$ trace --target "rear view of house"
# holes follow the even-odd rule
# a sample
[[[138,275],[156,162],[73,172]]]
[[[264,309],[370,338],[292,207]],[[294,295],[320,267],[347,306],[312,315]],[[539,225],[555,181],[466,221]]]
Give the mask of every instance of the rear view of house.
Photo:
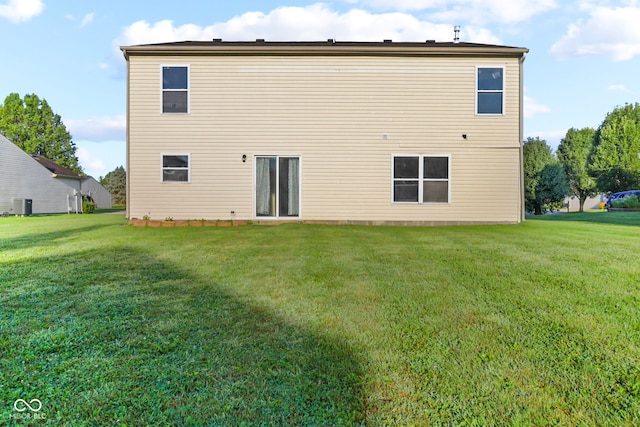
[[[522,66],[527,49],[523,48],[465,43],[427,43],[279,42],[226,42],[216,39],[210,42],[185,42],[121,47],[128,64],[127,113],[127,159],[128,165],[127,214],[129,218],[222,219],[382,224],[438,224],[517,223],[523,219],[522,158]]]

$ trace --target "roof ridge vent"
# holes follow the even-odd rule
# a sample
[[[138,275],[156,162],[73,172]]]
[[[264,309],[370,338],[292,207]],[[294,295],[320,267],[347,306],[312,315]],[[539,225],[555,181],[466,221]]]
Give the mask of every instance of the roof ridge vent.
[[[432,39],[428,39],[427,41],[426,39],[426,43],[430,44],[432,43],[436,43],[436,40]]]
[[[222,42],[222,38],[214,38],[213,37],[212,42],[216,42],[217,43]]]
[[[391,43],[393,42],[392,39],[384,39],[384,41],[382,42],[387,43]]]
[[[260,43],[264,43],[265,41],[265,39],[261,38],[255,40],[257,41],[255,42]]]

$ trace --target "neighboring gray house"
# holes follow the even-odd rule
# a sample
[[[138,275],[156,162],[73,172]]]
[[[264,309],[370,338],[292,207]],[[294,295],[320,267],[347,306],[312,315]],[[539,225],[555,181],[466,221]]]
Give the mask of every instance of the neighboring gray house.
[[[112,194],[96,180],[91,176],[82,176],[81,179],[81,191],[83,196],[90,196],[93,200],[97,208],[112,208]]]
[[[604,194],[600,194],[594,197],[587,198],[584,204],[584,210],[595,210],[600,209],[599,203],[606,202],[607,198]],[[565,204],[568,212],[578,212],[580,207],[580,203],[578,198],[574,197],[569,197],[565,199]]]
[[[0,134],[0,213],[19,214],[20,201],[27,199],[32,201],[31,210],[32,214],[55,213],[76,213],[82,211],[82,195],[91,195],[96,201],[101,200],[97,207],[111,207],[110,201],[106,202],[104,192],[109,192],[91,177],[83,177],[41,156],[31,156]],[[95,185],[99,186],[103,189],[98,191]]]

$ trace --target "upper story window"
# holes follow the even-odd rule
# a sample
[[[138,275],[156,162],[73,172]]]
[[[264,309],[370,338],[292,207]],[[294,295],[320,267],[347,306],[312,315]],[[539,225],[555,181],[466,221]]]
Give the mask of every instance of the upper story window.
[[[189,182],[190,178],[190,154],[162,154],[162,182]]]
[[[501,115],[504,111],[504,68],[500,67],[491,68],[487,67],[477,67],[477,95],[476,110],[477,114],[484,114]]]
[[[162,113],[188,113],[189,99],[189,66],[162,66]]]
[[[400,203],[449,203],[450,183],[449,175],[450,159],[449,155],[439,156],[415,155],[399,155],[393,157],[393,202]]]

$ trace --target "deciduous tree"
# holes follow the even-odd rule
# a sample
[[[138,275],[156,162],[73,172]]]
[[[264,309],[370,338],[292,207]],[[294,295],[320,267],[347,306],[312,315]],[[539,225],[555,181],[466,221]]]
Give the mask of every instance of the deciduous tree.
[[[530,137],[523,143],[525,200],[525,209],[529,212],[539,215],[548,210],[558,208],[568,193],[569,189],[563,168],[553,154],[545,140]]]
[[[82,169],[76,154],[76,147],[70,134],[63,123],[60,115],[55,114],[45,99],[40,99],[36,94],[26,94],[23,100],[15,92],[6,97],[4,102],[0,107],[0,132],[15,144],[29,154],[40,155],[52,160],[62,166],[82,174]]]
[[[562,165],[570,188],[570,194],[579,199],[579,211],[583,213],[586,198],[595,196],[597,193],[596,181],[589,174],[589,156],[594,146],[596,131],[591,128],[576,129],[570,128],[566,135],[561,141],[558,147],[557,154],[558,158]]]
[[[605,119],[596,132],[595,143],[590,158],[590,174],[596,179],[599,190],[611,193],[640,187],[640,104],[636,103],[615,108],[612,112],[608,113]]]
[[[536,189],[540,178],[540,174],[545,167],[553,161],[553,157],[551,149],[543,139],[528,137],[523,146],[523,151],[525,199],[525,209],[529,212],[533,212],[536,214],[542,214],[542,206],[537,202],[536,195]]]

